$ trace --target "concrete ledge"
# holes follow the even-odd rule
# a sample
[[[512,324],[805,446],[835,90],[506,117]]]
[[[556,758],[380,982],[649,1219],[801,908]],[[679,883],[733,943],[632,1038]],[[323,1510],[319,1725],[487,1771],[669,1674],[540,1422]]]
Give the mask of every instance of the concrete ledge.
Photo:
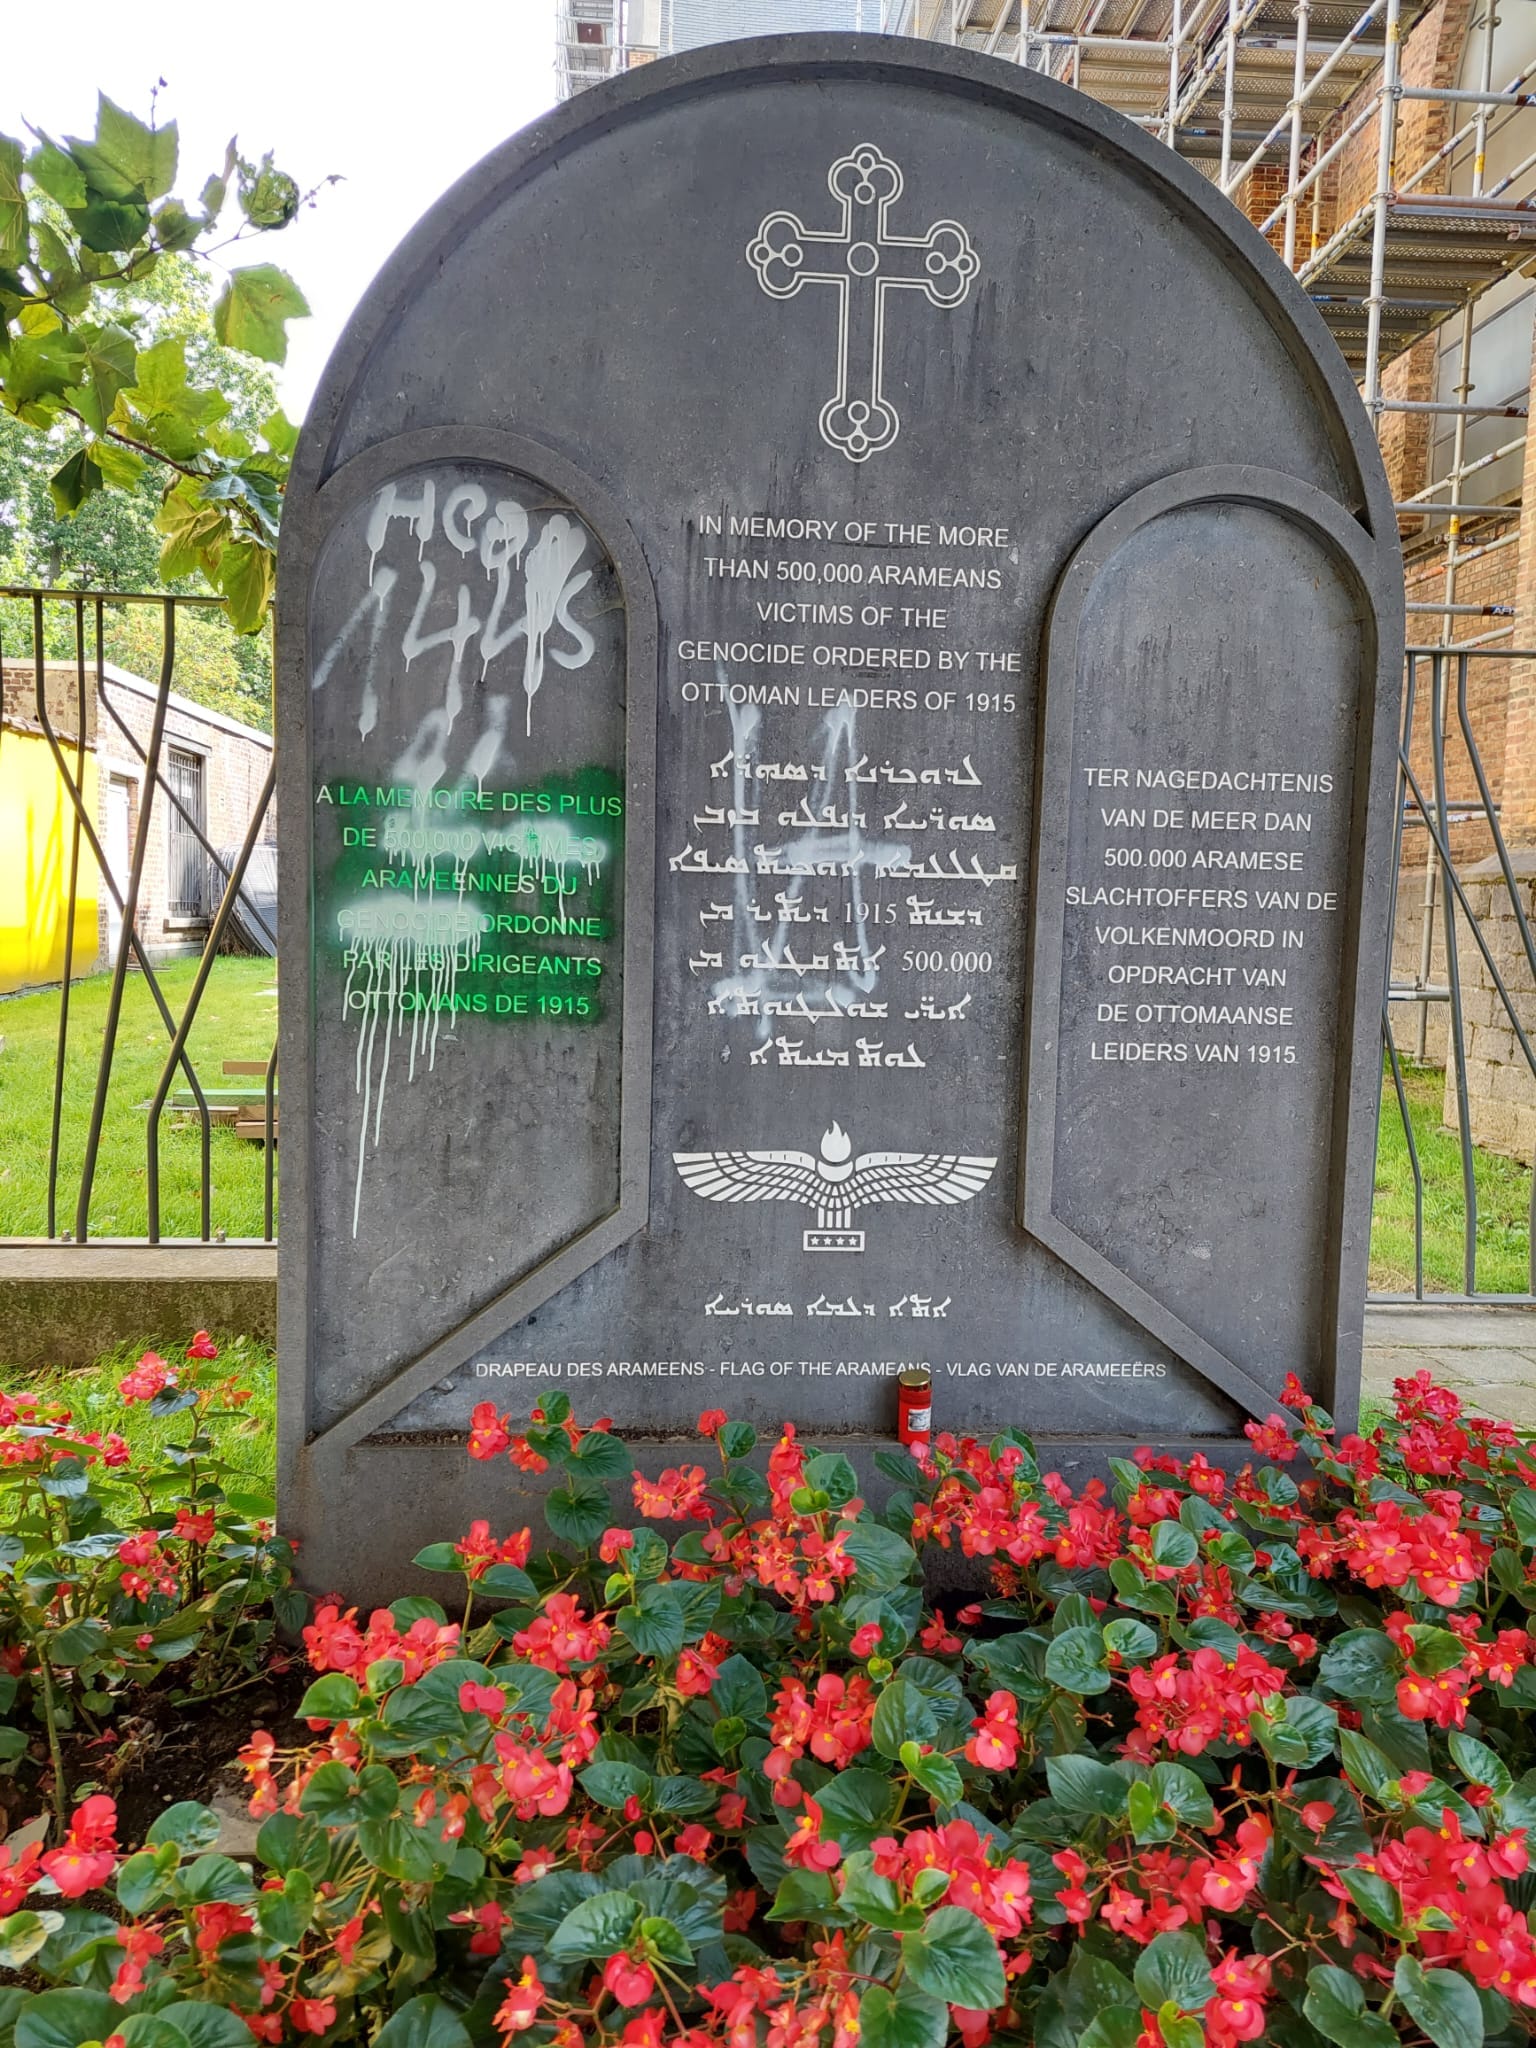
[[[198,1328],[240,1332],[275,1344],[277,1261],[276,1246],[123,1243],[76,1246],[40,1241],[0,1247],[0,1369],[87,1364],[123,1343],[183,1340]]]

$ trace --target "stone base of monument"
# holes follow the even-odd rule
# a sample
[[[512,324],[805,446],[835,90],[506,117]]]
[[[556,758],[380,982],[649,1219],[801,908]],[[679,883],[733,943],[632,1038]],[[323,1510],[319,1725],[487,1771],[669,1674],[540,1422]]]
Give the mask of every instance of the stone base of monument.
[[[306,1532],[296,1572],[302,1584],[319,1597],[334,1596],[364,1612],[410,1594],[444,1600],[444,1576],[413,1569],[413,1559],[427,1544],[458,1539],[475,1519],[487,1518],[498,1538],[528,1524],[537,1550],[549,1544],[540,1502],[560,1474],[529,1478],[504,1460],[482,1463],[469,1460],[463,1439],[435,1441],[413,1438],[364,1442],[341,1456],[328,1483],[320,1487],[302,1465],[285,1505],[287,1523]],[[1128,1436],[1091,1442],[1040,1439],[1036,1446],[1042,1472],[1057,1472],[1076,1492],[1093,1478],[1108,1479],[1110,1458],[1130,1458],[1146,1439]],[[875,1464],[877,1452],[900,1453],[896,1439],[800,1430],[801,1442],[846,1454],[859,1475],[863,1497],[879,1510],[895,1488]],[[692,1461],[712,1467],[716,1453],[697,1436],[649,1437],[628,1429],[622,1433],[640,1469],[652,1477],[664,1467]],[[962,1591],[975,1597],[990,1587],[989,1561],[934,1547],[925,1554],[925,1577],[931,1592]],[[1157,1443],[1157,1452],[1186,1461],[1200,1451],[1214,1465],[1233,1471],[1252,1457],[1251,1445],[1222,1439],[1186,1438]],[[611,1485],[615,1526],[637,1522],[628,1483]],[[377,1505],[375,1514],[350,1520],[334,1510],[338,1499],[359,1499],[364,1494]],[[762,1470],[777,1435],[765,1429],[752,1461]],[[660,1522],[661,1532],[675,1538],[679,1526]]]

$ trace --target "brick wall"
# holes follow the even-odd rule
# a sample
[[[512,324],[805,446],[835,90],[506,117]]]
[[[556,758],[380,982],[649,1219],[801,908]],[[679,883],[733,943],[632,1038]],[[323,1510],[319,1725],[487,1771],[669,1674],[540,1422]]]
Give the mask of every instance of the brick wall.
[[[36,733],[42,730],[37,708],[35,667],[30,661],[5,664],[0,671],[0,723],[15,730]],[[44,662],[44,703],[55,737],[72,744],[78,739],[79,687],[75,663]],[[93,676],[89,677],[85,695],[85,736],[88,747],[95,741],[97,710]]]
[[[1462,984],[1467,1095],[1473,1143],[1530,1163],[1536,1156],[1536,1083],[1514,1027],[1517,1020],[1528,1042],[1536,1044],[1536,987],[1519,921],[1536,917],[1536,853],[1527,850],[1515,856],[1516,887],[1513,896],[1492,859],[1463,877],[1470,908],[1510,998],[1506,1003],[1464,918],[1458,920],[1458,960]],[[1453,1051],[1448,1059],[1442,1117],[1453,1128],[1459,1119]]]
[[[1404,41],[1399,69],[1404,86],[1453,88],[1459,75],[1473,0],[1437,0]],[[1379,151],[1378,127],[1373,119],[1351,139],[1322,179],[1331,220],[1327,232],[1349,220],[1375,194]],[[1393,182],[1400,184],[1415,173],[1459,125],[1458,110],[1443,102],[1405,100],[1399,103]],[[1379,66],[1365,78],[1356,94],[1334,119],[1322,140],[1324,147],[1345,128],[1382,82]],[[1444,168],[1437,166],[1416,189],[1433,192],[1446,190]]]

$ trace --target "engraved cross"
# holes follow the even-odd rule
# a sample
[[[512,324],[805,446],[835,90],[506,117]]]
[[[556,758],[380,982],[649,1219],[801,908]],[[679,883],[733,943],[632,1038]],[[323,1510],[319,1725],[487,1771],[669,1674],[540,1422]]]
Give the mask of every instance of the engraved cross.
[[[950,219],[936,222],[922,236],[902,236],[888,230],[888,213],[904,189],[900,167],[873,145],[861,144],[830,166],[828,186],[841,208],[841,225],[834,231],[808,230],[796,215],[780,211],[766,215],[745,253],[765,293],[779,299],[793,298],[806,284],[835,286],[839,304],[837,389],[821,410],[819,425],[823,438],[856,464],[893,444],[900,429],[899,415],[882,390],[885,295],[896,288],[922,291],[932,305],[953,308],[963,303],[980,266],[966,229]]]

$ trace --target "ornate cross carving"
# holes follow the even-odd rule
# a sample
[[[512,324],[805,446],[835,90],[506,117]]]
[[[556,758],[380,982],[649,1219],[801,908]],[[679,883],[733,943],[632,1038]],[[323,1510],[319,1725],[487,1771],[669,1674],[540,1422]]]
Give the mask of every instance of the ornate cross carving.
[[[953,220],[936,221],[922,236],[901,236],[888,231],[888,213],[904,189],[900,167],[874,145],[862,144],[832,164],[827,185],[842,209],[841,227],[829,232],[807,229],[796,215],[780,211],[766,215],[745,254],[766,294],[779,299],[792,298],[807,284],[836,286],[839,297],[837,389],[821,410],[819,425],[823,438],[853,462],[863,462],[896,441],[900,417],[882,391],[885,297],[891,289],[919,290],[936,306],[952,308],[963,303],[980,266],[966,230]]]

